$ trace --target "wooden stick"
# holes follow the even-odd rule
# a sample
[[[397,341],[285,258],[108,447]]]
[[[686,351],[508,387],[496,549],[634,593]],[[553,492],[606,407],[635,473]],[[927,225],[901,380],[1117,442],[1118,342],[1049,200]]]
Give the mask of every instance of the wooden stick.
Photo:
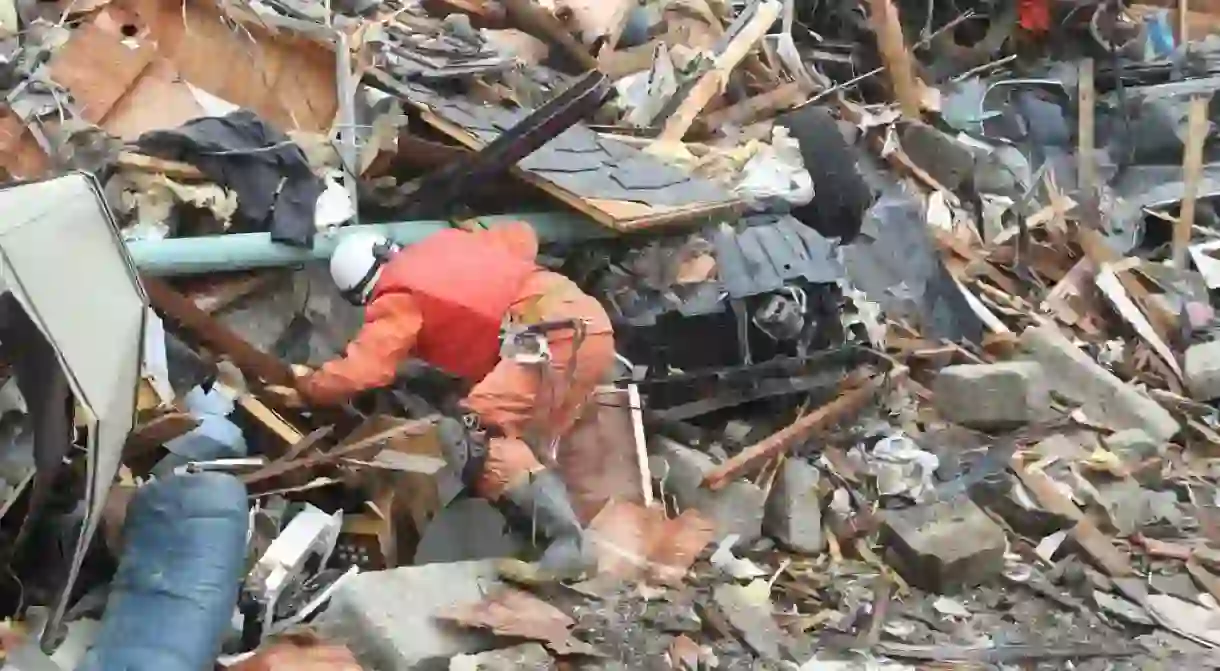
[[[257,349],[226,326],[199,308],[195,303],[158,278],[142,274],[141,280],[153,306],[165,316],[192,332],[209,348],[228,357],[248,376],[260,378],[269,383],[293,387],[296,379],[288,364],[272,355]]]
[[[172,179],[189,181],[206,179],[205,175],[197,168],[187,163],[168,160],[127,151],[123,151],[118,154],[116,161],[118,166],[153,174],[163,174]]]
[[[869,0],[871,11],[870,21],[877,40],[879,49],[895,94],[904,114],[912,119],[919,119],[921,115],[920,90],[915,79],[910,52],[905,43],[897,10],[890,0]]]
[[[1015,457],[1012,463],[1012,469],[1022,483],[1041,507],[1053,513],[1073,520],[1075,524],[1071,531],[1071,537],[1080,547],[1108,576],[1115,577],[1132,575],[1134,571],[1126,554],[1118,549],[1074,503],[1062,493],[1045,473],[1024,467]]]
[[[280,460],[289,461],[295,460],[308,451],[318,446],[333,433],[334,427],[329,425],[315,430],[292,446],[284,455]]]
[[[1197,196],[1202,169],[1203,149],[1210,125],[1207,116],[1211,96],[1196,96],[1190,100],[1188,115],[1188,125],[1183,164],[1184,182],[1184,191],[1179,217],[1174,227],[1172,242],[1172,255],[1174,266],[1180,269],[1185,269],[1188,261],[1188,252],[1195,215]]]
[[[248,391],[238,398],[237,403],[256,420],[274,434],[285,444],[291,446],[303,441],[306,436],[282,416]]]
[[[909,370],[904,366],[898,366],[889,373],[875,376],[862,386],[847,391],[834,400],[811,413],[801,417],[791,424],[744,450],[704,477],[701,485],[716,491],[745,472],[785,452],[796,443],[860,410],[886,383],[904,378]]]
[[[778,0],[765,0],[758,5],[754,15],[722,51],[715,56],[714,66],[702,75],[666,122],[657,140],[663,142],[676,142],[681,140],[710,100],[722,90],[732,72],[759,40],[763,37],[778,18],[782,5]]]
[[[741,125],[750,123],[761,117],[770,116],[777,112],[791,108],[803,100],[804,95],[800,82],[787,82],[766,92],[743,100],[731,106],[710,114],[704,119],[708,128],[716,129],[728,124]]]
[[[1186,44],[1189,40],[1189,5],[1188,0],[1178,0],[1178,36],[1179,44]]]
[[[275,477],[300,470],[313,468],[336,462],[344,458],[355,456],[362,451],[378,446],[391,439],[403,435],[423,435],[434,427],[435,422],[429,419],[403,421],[402,423],[350,444],[340,445],[328,452],[291,461],[285,460],[275,461],[254,472],[240,477],[247,486]]]
[[[501,0],[509,19],[516,28],[558,46],[581,67],[588,71],[598,70],[598,62],[589,52],[567,29],[555,16],[535,3],[534,0]]]
[[[1082,201],[1087,206],[1093,206],[1096,195],[1096,167],[1094,159],[1095,137],[1095,103],[1094,64],[1092,59],[1083,59],[1079,67],[1079,97],[1080,101],[1078,135],[1078,183]]]

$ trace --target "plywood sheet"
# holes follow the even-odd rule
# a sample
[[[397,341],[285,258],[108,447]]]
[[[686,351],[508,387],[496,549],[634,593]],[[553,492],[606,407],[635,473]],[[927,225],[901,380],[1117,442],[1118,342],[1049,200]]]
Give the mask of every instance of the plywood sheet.
[[[129,13],[137,22],[133,30],[156,46],[156,53],[174,66],[185,81],[213,95],[250,110],[282,130],[329,131],[337,112],[335,55],[329,46],[283,32],[274,33],[263,27],[246,23],[234,28],[226,23],[218,7],[207,0],[168,4],[159,0],[115,0],[110,8]]]

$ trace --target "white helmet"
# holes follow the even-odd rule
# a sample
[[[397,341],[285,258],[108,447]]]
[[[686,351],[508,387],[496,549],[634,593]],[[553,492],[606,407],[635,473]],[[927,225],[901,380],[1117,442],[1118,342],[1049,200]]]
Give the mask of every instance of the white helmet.
[[[377,233],[365,232],[343,234],[330,258],[330,271],[332,278],[340,292],[349,302],[358,305],[366,304],[379,278],[383,264],[399,249],[385,236]]]

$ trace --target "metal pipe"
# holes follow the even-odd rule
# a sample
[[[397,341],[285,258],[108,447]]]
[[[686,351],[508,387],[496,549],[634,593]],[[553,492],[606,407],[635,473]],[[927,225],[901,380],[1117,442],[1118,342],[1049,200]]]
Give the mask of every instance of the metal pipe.
[[[353,233],[373,231],[381,233],[402,245],[413,244],[436,232],[452,226],[451,222],[434,220],[348,226],[316,235],[312,248],[304,248],[273,242],[269,233],[255,233],[129,241],[127,247],[139,270],[151,276],[176,276],[290,266],[312,261],[328,259],[340,239]],[[530,213],[486,216],[473,220],[487,226],[510,221],[525,221],[535,229],[543,242],[555,243],[574,242],[610,236],[614,233],[579,215],[567,213]]]

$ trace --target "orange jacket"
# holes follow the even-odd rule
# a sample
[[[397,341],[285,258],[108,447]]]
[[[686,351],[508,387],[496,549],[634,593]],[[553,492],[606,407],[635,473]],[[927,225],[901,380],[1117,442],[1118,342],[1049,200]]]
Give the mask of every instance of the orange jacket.
[[[424,262],[422,267],[432,278],[419,277],[420,265],[408,266],[419,262],[429,250],[428,240],[401,252],[385,266],[365,313],[365,324],[340,359],[333,360],[299,382],[300,390],[313,404],[339,404],[360,391],[388,385],[396,376],[399,364],[414,352],[421,358],[477,383],[498,361],[498,327],[505,313],[526,323],[559,318],[583,316],[590,320],[589,333],[610,332],[611,326],[600,306],[564,277],[535,266],[539,240],[528,224],[518,222],[472,232],[456,231],[437,240],[449,248],[436,245],[446,256],[443,263]],[[427,282],[429,296],[411,290],[411,285]],[[455,258],[455,247],[468,247],[470,254],[464,259]],[[462,265],[451,272],[446,269],[450,263]],[[491,319],[496,325],[488,340]],[[453,291],[443,291],[448,283]],[[462,325],[462,321],[479,323]]]

